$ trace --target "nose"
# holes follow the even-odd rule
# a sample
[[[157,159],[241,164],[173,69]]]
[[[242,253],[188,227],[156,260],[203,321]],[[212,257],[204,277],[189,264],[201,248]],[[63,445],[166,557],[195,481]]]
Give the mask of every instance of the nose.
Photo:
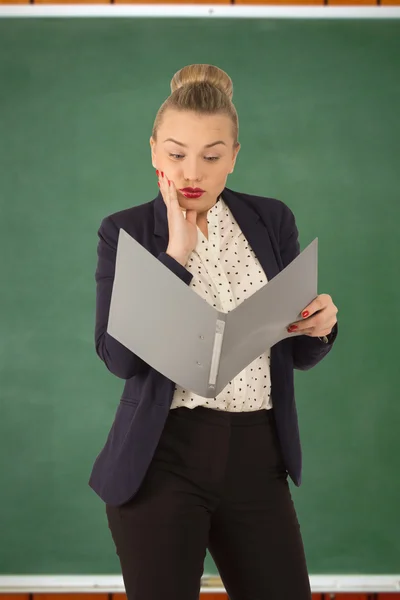
[[[185,163],[183,170],[183,175],[186,182],[193,183],[198,182],[202,180],[202,175],[200,166],[199,162],[195,160],[188,161],[188,159]]]

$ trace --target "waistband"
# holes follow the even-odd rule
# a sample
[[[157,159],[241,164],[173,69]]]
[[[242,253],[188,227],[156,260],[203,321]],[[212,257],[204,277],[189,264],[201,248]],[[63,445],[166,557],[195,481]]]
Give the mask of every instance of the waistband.
[[[223,424],[228,422],[233,426],[239,426],[256,424],[268,422],[274,422],[274,409],[263,409],[255,411],[238,412],[234,412],[212,409],[202,406],[198,406],[192,409],[185,407],[181,407],[170,409],[170,413],[173,416],[216,424]]]

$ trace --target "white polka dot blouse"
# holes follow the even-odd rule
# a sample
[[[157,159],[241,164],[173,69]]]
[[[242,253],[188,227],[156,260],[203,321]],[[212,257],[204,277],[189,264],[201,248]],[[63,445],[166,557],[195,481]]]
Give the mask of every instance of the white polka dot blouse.
[[[194,275],[189,286],[211,305],[221,312],[228,313],[267,283],[267,277],[258,260],[221,195],[216,203],[207,213],[208,231],[208,240],[198,227],[198,242],[188,261],[186,269]],[[270,373],[270,348],[260,356],[235,377],[215,398],[205,398],[177,385],[175,387],[171,408],[204,406],[212,409],[236,412],[249,411],[272,408]]]

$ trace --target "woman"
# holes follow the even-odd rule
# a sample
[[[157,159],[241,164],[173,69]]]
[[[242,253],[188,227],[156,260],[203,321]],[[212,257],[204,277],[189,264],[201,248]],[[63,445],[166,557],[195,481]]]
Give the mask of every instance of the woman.
[[[208,547],[231,600],[309,600],[311,595],[301,536],[287,481],[289,475],[297,486],[301,479],[301,453],[293,386],[293,368],[307,369],[317,364],[330,350],[337,333],[336,308],[330,296],[322,293],[303,311],[301,320],[292,324],[288,331],[297,333],[267,350],[236,376],[216,398],[203,398],[173,383],[115,340],[106,331],[112,289],[119,228],[123,228],[206,301],[224,313],[232,310],[289,264],[299,252],[298,233],[292,213],[281,201],[234,192],[225,186],[228,174],[233,171],[239,149],[237,113],[232,103],[232,82],[226,73],[211,65],[190,65],[177,72],[171,81],[171,94],[158,111],[150,141],[153,166],[156,170],[160,192],[155,200],[105,217],[99,230],[96,319],[96,351],[111,372],[127,381],[105,446],[96,460],[89,483],[105,502],[109,527],[116,547],[129,600],[198,600],[205,553]]]

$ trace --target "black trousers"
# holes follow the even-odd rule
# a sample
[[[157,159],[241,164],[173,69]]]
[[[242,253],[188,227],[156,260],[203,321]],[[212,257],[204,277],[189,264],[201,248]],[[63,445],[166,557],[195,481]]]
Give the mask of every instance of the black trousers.
[[[216,565],[230,600],[311,600],[311,593],[300,530],[292,500],[275,430],[273,410],[235,413],[199,407],[192,409],[182,407],[171,410],[151,464],[137,493],[130,501],[118,507],[106,506],[108,523],[120,562],[128,600],[198,600],[205,556],[208,549]]]

